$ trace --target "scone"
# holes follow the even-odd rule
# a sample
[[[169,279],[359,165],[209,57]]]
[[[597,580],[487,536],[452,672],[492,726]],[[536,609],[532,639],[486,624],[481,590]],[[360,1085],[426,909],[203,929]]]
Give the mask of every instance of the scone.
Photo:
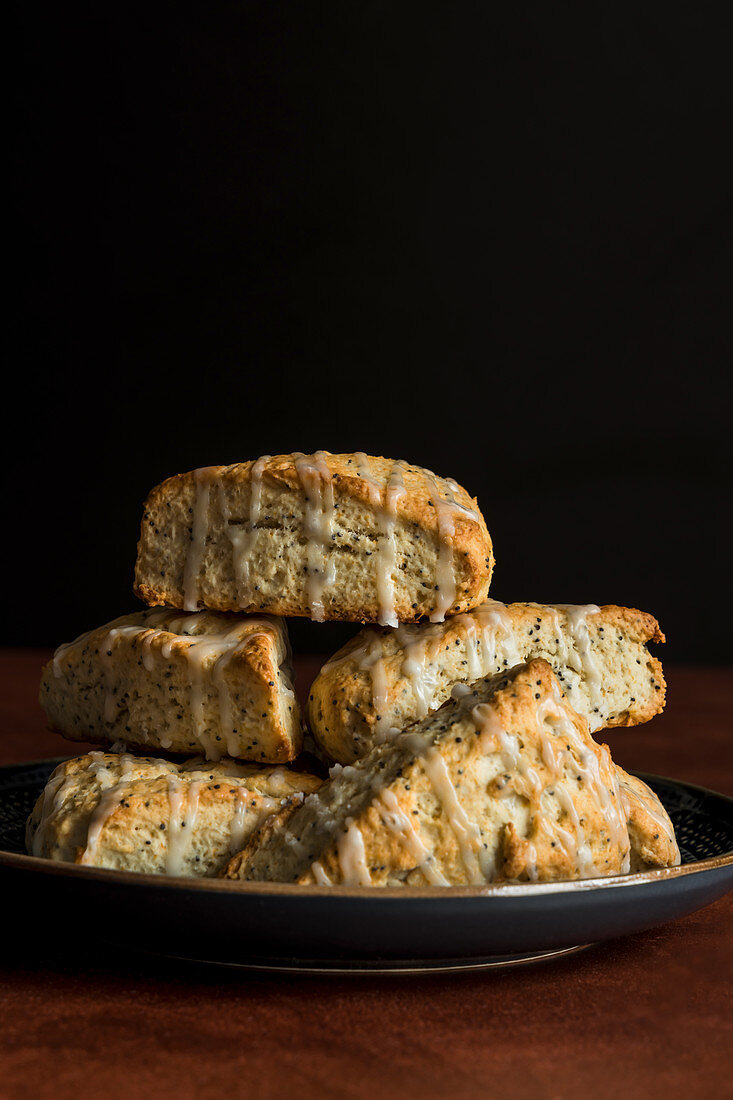
[[[635,856],[645,866],[665,865],[679,861],[671,823],[657,800],[657,820],[650,831],[640,813],[630,834],[618,775],[607,746],[594,743],[585,720],[573,710],[548,662],[537,659],[495,677],[482,679],[388,743],[378,745],[353,765],[332,768],[332,777],[284,822],[269,817],[227,871],[229,877],[247,880],[354,886],[478,885],[504,881],[529,882],[576,879],[627,873]]]
[[[650,866],[676,865],[681,861],[675,834],[670,829],[670,820],[657,795],[640,779],[625,772],[620,766],[615,765],[619,781],[622,803],[626,817],[631,844],[631,872],[641,871]]]
[[[321,781],[314,776],[279,768],[263,768],[227,760],[213,765],[200,759],[177,765],[164,760],[95,752],[64,762],[53,772],[28,821],[26,841],[30,855],[118,870],[182,876],[217,875],[267,814],[291,812],[304,796],[317,789]]]
[[[488,592],[494,561],[490,537],[476,501],[457,483],[409,463],[361,454],[338,454],[321,451],[309,456],[295,453],[227,466],[208,467],[170,478],[152,490],[144,506],[135,577],[135,591],[147,604],[194,610],[199,607],[392,625],[428,617],[435,621],[479,605]]]
[[[293,760],[303,747],[300,714],[293,687],[286,625],[276,618],[235,616],[204,612],[187,615],[168,610],[145,610],[119,618],[60,647],[42,672],[40,701],[52,729],[73,740],[148,749],[153,748],[216,760],[225,755],[246,760],[276,763]]]
[[[538,656],[552,664],[573,708],[588,719],[591,730],[644,723],[664,708],[665,683],[660,662],[647,651],[647,643],[665,641],[655,618],[643,612],[614,606],[546,606],[533,603],[502,604],[492,599],[474,611],[449,618],[445,623],[408,625],[391,630],[364,628],[324,666],[311,688],[307,708],[308,726],[324,752],[340,763],[351,763],[376,744],[442,705],[456,683],[469,683]]]

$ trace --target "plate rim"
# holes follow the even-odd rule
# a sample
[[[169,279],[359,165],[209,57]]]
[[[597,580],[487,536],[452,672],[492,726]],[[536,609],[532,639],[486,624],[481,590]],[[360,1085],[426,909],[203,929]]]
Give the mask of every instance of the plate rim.
[[[416,960],[396,959],[393,965],[383,958],[376,961],[359,958],[348,965],[346,960],[339,960],[340,964],[330,965],[323,959],[300,960],[300,964],[287,955],[280,961],[270,957],[260,962],[256,957],[246,961],[224,961],[177,953],[134,948],[136,953],[154,958],[161,958],[226,970],[260,972],[266,974],[289,975],[295,974],[301,977],[346,977],[363,978],[387,976],[391,977],[463,974],[481,971],[516,969],[557,960],[580,953],[597,945],[593,941],[556,948],[491,956],[472,956]]]
[[[0,868],[32,871],[42,875],[141,887],[150,886],[165,890],[191,890],[203,895],[212,893],[259,897],[265,896],[358,899],[368,898],[377,902],[444,900],[451,898],[474,899],[504,899],[618,889],[664,882],[733,866],[733,848],[724,854],[680,865],[629,874],[554,882],[490,884],[484,886],[420,887],[388,887],[306,886],[293,883],[244,882],[221,878],[186,878],[86,866],[0,849]],[[722,800],[733,810],[733,797],[696,784],[652,773],[632,771],[643,780],[658,780]],[[0,765],[0,776],[11,770],[58,764],[74,757],[62,756]]]

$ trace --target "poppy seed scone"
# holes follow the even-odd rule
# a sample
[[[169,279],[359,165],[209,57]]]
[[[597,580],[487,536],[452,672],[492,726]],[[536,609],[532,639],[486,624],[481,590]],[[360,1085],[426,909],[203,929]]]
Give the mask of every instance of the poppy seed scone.
[[[316,777],[282,768],[264,768],[226,760],[212,765],[200,759],[177,765],[165,760],[95,752],[65,762],[54,770],[27,823],[26,846],[31,855],[111,869],[181,876],[217,875],[266,816],[291,810],[321,783]]]
[[[320,450],[309,457],[298,452],[226,466],[207,467],[172,477],[153,489],[145,502],[135,575],[135,591],[146,603],[190,610],[205,608],[392,625],[428,617],[435,621],[480,604],[487,596],[493,565],[492,543],[476,501],[457,482],[408,463],[359,453],[338,455]]]
[[[169,610],[146,610],[123,616],[60,647],[41,675],[40,701],[52,729],[73,740],[146,749],[153,748],[216,760],[223,756],[278,764],[294,759],[302,749],[300,714],[293,687],[289,645],[284,622],[276,618],[235,616],[209,612],[186,614]]]
[[[626,873],[631,866],[632,846],[618,775],[607,746],[594,743],[585,720],[572,709],[549,663],[536,659],[497,676],[481,679],[388,743],[378,745],[353,765],[332,768],[332,777],[284,822],[270,817],[228,867],[227,876],[250,881],[277,881],[305,884],[383,886],[465,885],[507,881],[554,881]],[[649,862],[669,858],[647,844]],[[664,828],[674,833],[668,818]]]
[[[621,796],[631,843],[631,872],[641,871],[651,866],[666,866],[680,864],[680,854],[676,838],[667,813],[657,795],[638,777],[630,775],[617,765],[616,769],[619,780]]]
[[[491,600],[473,611],[454,616],[440,624],[411,624],[392,629],[364,628],[327,662],[311,686],[306,712],[309,728],[324,752],[340,763],[351,763],[380,742],[441,706],[457,683],[467,683],[539,656],[548,661],[556,672],[572,706],[588,720],[591,730],[644,723],[664,709],[665,683],[660,662],[646,649],[647,643],[665,641],[655,618],[645,612],[613,606],[548,606],[531,603],[504,604]]]

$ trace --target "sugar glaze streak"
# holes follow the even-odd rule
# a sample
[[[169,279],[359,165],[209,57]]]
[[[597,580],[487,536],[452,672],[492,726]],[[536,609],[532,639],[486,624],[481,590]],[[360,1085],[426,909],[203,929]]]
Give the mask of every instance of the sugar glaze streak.
[[[200,579],[207,539],[208,517],[211,484],[219,472],[219,467],[203,467],[194,471],[194,500],[190,542],[185,555],[183,581],[183,609],[190,612],[196,611],[198,607]]]
[[[326,451],[318,451],[308,457],[300,452],[294,452],[295,467],[305,494],[304,532],[307,542],[307,578],[306,582],[307,600],[312,620],[321,622],[326,618],[323,600],[325,591],[335,581],[335,564],[332,555],[327,554],[333,537],[334,491],[332,474],[327,462]]]
[[[244,608],[250,606],[254,601],[254,592],[251,585],[252,571],[252,559],[258,542],[262,500],[262,484],[265,468],[272,456],[264,454],[251,464],[249,483],[249,505],[247,522],[243,524],[235,522],[227,498],[224,479],[219,484],[219,502],[226,533],[232,548],[232,566],[235,584],[237,606]]]
[[[355,456],[360,477],[367,488],[370,503],[375,511],[379,533],[378,545],[375,557],[375,577],[379,609],[377,622],[383,626],[397,627],[398,623],[395,599],[394,571],[397,557],[396,548],[396,525],[398,504],[406,492],[403,475],[404,467],[399,461],[394,462],[384,485],[384,499],[382,499],[382,487],[375,478],[369,457],[363,452],[356,452]]]

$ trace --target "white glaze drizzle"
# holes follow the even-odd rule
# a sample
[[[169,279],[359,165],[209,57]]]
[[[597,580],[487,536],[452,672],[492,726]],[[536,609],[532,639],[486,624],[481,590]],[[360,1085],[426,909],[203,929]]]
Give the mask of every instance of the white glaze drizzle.
[[[456,585],[453,541],[455,537],[455,512],[448,501],[442,499],[436,476],[426,472],[426,478],[432,497],[438,523],[438,559],[436,567],[436,591],[434,611],[430,615],[430,622],[444,622],[445,612],[451,608],[456,596]]]
[[[406,493],[403,474],[405,469],[400,462],[395,462],[386,483],[384,508],[379,514],[380,529],[384,539],[380,545],[379,577],[380,601],[380,624],[395,627],[399,624],[395,606],[393,573],[396,563],[396,522],[399,502]]]
[[[357,467],[358,475],[366,486],[370,503],[376,510],[381,506],[381,488],[374,476],[369,457],[365,452],[355,452],[354,456]]]
[[[274,798],[264,795],[256,789],[252,790],[245,787],[240,787],[237,792],[232,821],[230,828],[230,852],[235,853],[241,850],[245,840],[250,831],[248,819],[254,814],[254,827],[266,817],[275,812],[282,806],[284,799],[280,798]]]
[[[246,524],[233,523],[223,482],[219,486],[219,499],[226,532],[232,547],[232,565],[235,582],[237,606],[242,607],[248,606],[253,602],[254,596],[251,587],[251,562],[258,541],[261,510],[262,481],[265,468],[272,456],[265,454],[253,462],[250,470],[249,481],[250,490],[248,519]]]
[[[203,693],[204,681],[204,666],[206,658],[212,652],[216,654],[217,667],[223,656],[217,642],[205,642],[192,640],[185,649],[185,654],[190,676],[190,707],[198,738],[204,751],[206,758],[215,760],[220,758],[223,753],[221,745],[217,743],[214,736],[208,734],[206,728]],[[220,701],[220,718],[227,718],[227,714],[221,716],[221,690],[217,693]],[[220,675],[220,688],[224,685]],[[215,674],[212,669],[212,681]]]
[[[249,792],[246,788],[240,787],[237,792],[234,808],[234,812],[230,828],[230,850],[233,855],[242,849],[247,830],[247,800]]]
[[[232,755],[236,755],[239,749],[238,739],[233,727],[233,713],[229,689],[225,679],[228,665],[243,647],[258,636],[266,636],[264,631],[257,628],[264,625],[262,620],[247,620],[254,629],[243,637],[241,622],[226,631],[212,635],[195,635],[187,639],[188,643],[184,651],[191,678],[191,709],[198,737],[208,759],[217,760],[223,755],[224,747]],[[219,728],[224,744],[217,742],[215,735],[207,735],[203,701],[204,671],[207,663],[211,658],[211,679],[216,688],[219,714]],[[185,624],[180,630],[175,623],[170,625],[175,634],[187,634],[196,624]]]
[[[481,866],[480,853],[484,851],[479,827],[473,822],[469,820],[460,802],[445,762],[437,749],[431,748],[421,758],[421,763],[457,841],[462,861],[470,883],[479,884],[486,882],[486,876]]]
[[[566,647],[562,655],[564,662],[576,671],[583,679],[586,686],[591,710],[595,707],[600,709],[603,699],[602,675],[592,644],[588,627],[588,617],[600,613],[600,608],[596,605],[563,605],[553,605],[556,609],[564,611],[567,617],[567,624],[574,644]],[[562,637],[562,631],[558,631],[558,637]]]
[[[396,836],[416,862],[416,868],[423,873],[428,882],[434,885],[446,886],[451,885],[435,864],[433,853],[426,847],[409,816],[403,811],[395,794],[388,788],[384,788],[376,802],[376,806],[387,829]]]
[[[622,810],[621,799],[616,775],[606,746],[598,747],[611,782],[611,791],[601,777],[599,758],[591,747],[587,745],[563,707],[562,697],[557,685],[553,683],[552,695],[544,697],[537,706],[537,720],[544,740],[547,736],[545,730],[549,724],[556,736],[555,744],[549,748],[542,740],[543,757],[551,756],[554,763],[551,775],[554,780],[561,774],[562,760],[578,775],[585,788],[596,801],[609,830],[610,838],[624,854],[622,858],[622,873],[628,870],[629,851],[628,832]],[[576,867],[583,878],[604,867],[596,867],[571,797],[560,781],[552,785],[562,806],[570,816],[578,837]]]
[[[211,672],[212,683],[216,686],[219,717],[219,734],[226,748],[227,755],[236,756],[239,751],[239,742],[234,725],[234,713],[230,691],[226,681],[226,671],[236,649],[234,647],[228,652],[215,657]]]
[[[198,797],[201,781],[186,782],[171,774],[168,779],[169,819],[167,829],[167,844],[165,862],[166,875],[179,876],[184,872],[185,860],[191,841],[198,809]]]
[[[61,804],[65,795],[66,779],[62,764],[49,781],[44,789],[40,815],[32,840],[31,851],[34,856],[42,855],[43,828],[51,817]]]
[[[555,821],[545,816],[541,820],[543,827],[550,832],[553,839],[558,842],[570,860],[578,867],[578,837]],[[566,791],[562,792],[567,795]]]
[[[462,651],[465,656],[466,671],[461,678],[465,682],[472,683],[482,677],[523,662],[527,655],[519,650],[511,618],[505,604],[490,599],[473,611],[460,614],[450,619],[442,628],[443,634],[457,626],[463,630]],[[499,657],[500,650],[504,654],[503,659]]]
[[[562,781],[563,770],[565,766],[579,777],[589,795],[596,801],[609,830],[609,836],[622,853],[621,873],[629,870],[629,844],[618,781],[606,746],[599,747],[610,781],[611,790],[602,780],[599,760],[592,748],[587,745],[563,707],[563,700],[557,684],[553,684],[551,696],[545,696],[536,706],[536,719],[540,732],[540,753],[549,773],[552,793],[572,824],[574,835],[549,816],[543,804],[549,788],[536,770],[523,758],[517,737],[505,731],[491,705],[483,703],[471,708],[472,720],[481,734],[483,752],[497,751],[507,772],[517,774],[522,782],[516,786],[517,793],[533,801],[535,806],[534,820],[537,830],[546,829],[559,839],[564,849],[575,864],[579,877],[585,878],[604,871],[603,865],[596,866],[591,849],[571,795]],[[530,878],[537,873],[535,847],[529,842],[526,848],[527,873]],[[513,792],[507,788],[504,797]]]
[[[112,786],[101,793],[99,800],[89,819],[85,849],[79,861],[82,865],[92,863],[96,855],[101,834],[104,827],[112,814],[121,801],[122,793],[128,784],[128,779],[135,767],[135,761],[133,757],[123,754],[120,758],[120,769],[119,776]],[[92,761],[88,768],[98,780],[101,773],[110,771],[110,765],[105,760],[103,753],[94,752],[90,754]],[[69,776],[69,780],[73,782],[73,777]]]
[[[438,688],[438,664],[430,659],[431,642],[444,636],[444,629],[438,626],[427,626],[404,625],[396,628],[395,635],[403,655],[401,667],[401,675],[407,678],[411,686],[416,706],[416,717],[421,718],[426,716],[432,708],[435,695]]]
[[[424,471],[424,475],[435,508],[438,525],[438,560],[436,568],[437,589],[434,609],[430,616],[430,622],[443,622],[446,614],[455,602],[457,591],[454,548],[456,516],[460,514],[477,520],[479,516],[477,512],[459,503],[455,498],[455,492],[460,490],[457,483],[451,479],[443,482],[445,499],[442,495],[438,477],[430,471]]]
[[[76,781],[76,773],[68,770],[60,764],[44,789],[39,818],[32,842],[32,854],[41,857],[45,830],[50,823],[63,807],[66,797]],[[96,776],[110,769],[104,761],[104,754],[99,751],[94,751],[89,754],[92,762],[86,768]]]
[[[393,463],[391,471],[385,482],[383,502],[381,487],[374,477],[369,457],[363,452],[357,452],[355,456],[360,477],[367,487],[370,501],[375,511],[379,532],[378,546],[375,555],[375,577],[379,607],[378,622],[383,626],[398,627],[398,620],[395,604],[395,591],[393,573],[396,562],[396,539],[395,534],[398,502],[405,493],[402,464],[398,461]]]
[[[575,845],[574,856],[576,868],[581,878],[592,877],[595,872],[595,867],[590,846],[587,841],[572,797],[563,784],[556,784],[554,788],[558,801],[571,821],[575,834]]]
[[[374,729],[374,736],[375,742],[380,744],[391,738],[396,731],[390,725],[387,712],[388,708],[388,675],[383,650],[381,636],[377,633],[370,635],[366,651],[360,651],[359,669],[370,672],[372,687],[372,700],[375,713]]]
[[[311,618],[316,621],[325,621],[323,598],[326,588],[335,581],[335,564],[332,556],[328,554],[333,535],[334,495],[332,475],[328,465],[326,452],[318,451],[309,457],[297,451],[293,455],[296,469],[305,493],[304,533],[307,540],[307,597]]]
[[[310,867],[317,885],[330,886],[334,884],[326,872],[322,864],[317,860]]]
[[[622,803],[627,814],[630,815],[632,811],[632,803],[634,799],[640,802],[644,809],[663,833],[667,836],[671,837],[670,824],[669,820],[659,812],[659,809],[652,797],[647,795],[642,796],[640,792],[630,788],[622,782]]]
[[[191,535],[184,562],[183,581],[183,609],[190,612],[197,611],[199,596],[199,580],[206,544],[208,528],[208,515],[211,483],[218,472],[218,467],[202,467],[193,472],[194,487],[194,499]]]
[[[361,832],[353,820],[347,819],[345,831],[341,832],[337,840],[337,850],[343,884],[349,886],[372,885],[372,878],[367,864],[363,837]]]
[[[149,672],[153,672],[155,668],[155,657],[152,651],[152,644],[155,638],[159,636],[159,631],[151,626],[141,637],[141,652],[143,667]]]
[[[537,855],[536,847],[534,843],[528,841],[526,848],[526,868],[529,881],[536,882],[538,878]]]

